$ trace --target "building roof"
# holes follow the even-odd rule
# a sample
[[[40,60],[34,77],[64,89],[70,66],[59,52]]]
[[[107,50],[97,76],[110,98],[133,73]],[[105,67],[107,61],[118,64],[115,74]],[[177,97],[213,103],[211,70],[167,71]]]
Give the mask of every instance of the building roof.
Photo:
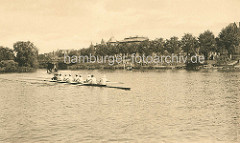
[[[111,37],[108,41],[107,43],[116,43],[118,41],[113,37]]]
[[[121,43],[125,43],[138,42],[142,42],[150,39],[146,37],[142,37],[136,36],[134,37],[132,37],[124,38],[124,40],[118,41],[113,37],[110,38],[107,43],[117,43],[117,42]]]
[[[123,38],[125,39],[119,42],[125,43],[124,42],[128,43],[129,42],[142,42],[150,39],[146,37],[141,37],[135,36],[137,37],[133,37]]]

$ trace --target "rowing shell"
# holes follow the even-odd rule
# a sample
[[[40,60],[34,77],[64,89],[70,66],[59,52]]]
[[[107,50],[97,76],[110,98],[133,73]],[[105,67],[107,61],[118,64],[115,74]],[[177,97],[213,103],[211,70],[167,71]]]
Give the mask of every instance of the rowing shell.
[[[118,89],[129,90],[132,88],[125,87],[111,86],[107,85],[93,84],[89,84],[83,83],[85,84],[74,82],[68,83],[70,82],[62,81],[51,80],[48,82],[50,82],[65,83],[74,85],[85,86],[101,87],[108,88],[113,88]]]

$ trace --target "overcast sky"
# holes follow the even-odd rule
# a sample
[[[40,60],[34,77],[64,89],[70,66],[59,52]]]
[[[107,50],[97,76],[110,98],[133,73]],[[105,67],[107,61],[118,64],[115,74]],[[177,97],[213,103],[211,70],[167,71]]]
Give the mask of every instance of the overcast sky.
[[[145,36],[151,39],[160,38],[168,38],[172,36],[176,36],[180,37],[185,33],[191,33],[197,36],[204,31],[208,29],[212,31],[216,36],[221,29],[230,23],[240,21],[240,0],[153,0],[101,0],[97,1],[93,0],[0,0],[0,45],[12,48],[14,42],[22,40],[26,41],[28,40],[34,43],[39,49],[40,53],[48,52],[59,49],[78,49],[89,46],[91,42],[99,44],[102,38],[106,41],[113,35],[117,40],[121,40],[126,37],[133,36]]]

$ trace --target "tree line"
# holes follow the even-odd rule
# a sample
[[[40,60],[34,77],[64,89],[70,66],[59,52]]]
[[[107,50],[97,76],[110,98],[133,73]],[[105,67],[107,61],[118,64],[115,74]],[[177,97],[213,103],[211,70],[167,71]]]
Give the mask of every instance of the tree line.
[[[159,38],[154,40],[147,40],[140,43],[132,43],[130,44],[126,43],[108,44],[104,44],[104,41],[100,44],[93,45],[91,44],[88,48],[84,48],[79,50],[70,50],[67,52],[68,56],[77,55],[89,55],[89,54],[102,56],[109,55],[119,55],[117,54],[125,55],[129,55],[135,53],[148,55],[157,54],[161,55],[178,54],[193,55],[197,54],[201,54],[205,56],[205,59],[209,59],[212,53],[219,56],[224,55],[230,56],[240,54],[239,50],[240,36],[240,28],[234,23],[229,25],[222,29],[218,36],[215,36],[210,30],[206,30],[206,31],[202,33],[197,37],[189,33],[184,34],[181,38],[174,36],[168,39]],[[65,51],[59,50],[54,53],[59,57],[63,57]]]
[[[98,56],[113,55],[130,55],[134,53],[149,55],[156,54],[160,55],[179,54],[190,55],[201,54],[205,56],[205,59],[209,59],[212,53],[213,54],[221,56],[227,55],[230,59],[232,55],[240,55],[240,28],[235,24],[237,23],[232,23],[222,29],[220,33],[216,37],[212,32],[208,30],[202,33],[197,37],[189,33],[184,34],[181,38],[174,36],[167,39],[160,38],[153,40],[148,40],[138,43],[122,43],[110,44],[102,42],[101,44],[91,45],[87,48],[76,50],[71,50],[67,51],[67,52],[68,56],[77,55],[90,55],[90,54]],[[38,61],[52,62],[53,57],[58,57],[63,58],[66,51],[62,50],[55,51],[47,54],[38,54],[38,50],[36,46],[31,42],[17,41],[19,42],[14,43],[12,49],[7,47],[0,46],[0,72],[30,71],[35,69],[39,66]]]

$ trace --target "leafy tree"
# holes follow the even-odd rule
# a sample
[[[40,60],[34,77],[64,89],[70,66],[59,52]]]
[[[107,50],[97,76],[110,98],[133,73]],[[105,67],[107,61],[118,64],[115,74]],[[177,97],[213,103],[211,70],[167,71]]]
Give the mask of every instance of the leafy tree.
[[[56,56],[60,57],[64,57],[64,51],[62,50],[57,50],[55,53]]]
[[[169,53],[179,54],[181,50],[181,43],[178,39],[178,37],[174,37],[176,36],[172,37],[171,38],[166,40],[165,44],[165,48],[168,52]]]
[[[128,50],[127,46],[129,45],[125,43],[121,43],[117,45],[118,50],[119,54],[126,55],[128,52],[127,48]]]
[[[109,44],[107,46],[110,52],[109,53],[110,55],[114,55],[118,54],[116,46]]]
[[[208,60],[209,52],[216,52],[216,41],[214,35],[211,31],[208,30],[204,32],[205,33],[200,34],[198,38],[200,47],[200,53],[204,54],[206,60],[207,58]]]
[[[153,52],[157,53],[158,54],[164,54],[165,46],[165,42],[163,38],[158,38],[160,39],[155,39],[157,40],[152,41],[152,45],[154,49],[153,48]]]
[[[70,50],[68,54],[68,56],[72,57],[73,56],[79,56],[79,52],[76,50]]]
[[[29,41],[26,42],[20,41],[18,43],[17,41],[14,45],[13,44],[14,50],[16,53],[16,61],[20,67],[29,67],[36,68],[38,65],[38,59],[37,61],[38,54],[38,50],[34,44]]]
[[[95,54],[100,56],[104,56],[109,54],[110,50],[109,50],[107,45],[97,45],[96,48],[96,53]],[[89,55],[91,52],[92,51],[88,51]],[[90,48],[89,47],[89,49],[90,49]]]
[[[139,46],[138,49],[138,53],[141,55],[145,54],[146,55],[151,55],[153,53],[153,49],[150,49],[150,44],[151,42],[147,40],[142,42],[137,46]]]
[[[187,53],[187,55],[193,55],[197,53],[197,50],[199,46],[198,40],[191,34],[187,33],[186,35],[185,33],[181,40],[182,46],[183,51]]]
[[[216,52],[220,53],[224,53],[222,52],[227,49],[224,48],[223,42],[220,42],[220,41],[219,37],[217,37],[215,38],[216,44],[216,48],[217,46],[216,51]]]
[[[5,60],[14,60],[14,55],[13,50],[6,47],[4,47],[0,46],[0,61]]]
[[[218,45],[223,46],[220,48],[227,50],[229,55],[235,53],[235,47],[239,46],[240,40],[240,31],[236,24],[234,23],[232,24],[230,24],[226,27],[222,29],[219,35],[219,41]]]

